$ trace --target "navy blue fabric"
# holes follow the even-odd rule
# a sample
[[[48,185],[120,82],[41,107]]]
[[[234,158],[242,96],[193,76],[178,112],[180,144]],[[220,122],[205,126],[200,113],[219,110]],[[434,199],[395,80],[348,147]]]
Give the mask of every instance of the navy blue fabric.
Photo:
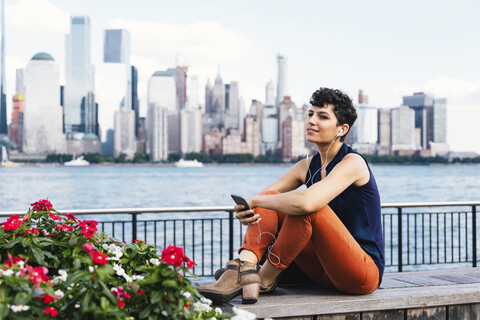
[[[369,167],[370,179],[365,185],[358,187],[351,185],[329,203],[330,208],[333,210],[365,252],[370,255],[377,266],[379,270],[380,278],[380,284],[382,279],[385,265],[384,256],[384,247],[381,217],[381,205],[379,192],[373,175]],[[322,165],[318,152],[312,159],[306,178],[307,187],[321,180],[321,175],[319,170]],[[359,153],[344,143],[332,161],[326,166],[326,176],[348,153]]]

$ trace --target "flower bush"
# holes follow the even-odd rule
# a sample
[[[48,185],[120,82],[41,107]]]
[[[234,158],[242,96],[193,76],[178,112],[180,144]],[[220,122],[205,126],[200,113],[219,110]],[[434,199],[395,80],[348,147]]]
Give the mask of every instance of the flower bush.
[[[124,243],[97,232],[97,221],[81,220],[71,214],[60,215],[48,200],[41,200],[31,204],[31,208],[24,217],[12,215],[0,227],[0,272],[0,319],[169,319],[206,319],[231,317],[210,306],[211,302],[200,295],[188,278],[195,276],[188,270],[195,265],[183,252],[183,248],[170,245],[159,254],[154,246],[138,240],[131,244]]]

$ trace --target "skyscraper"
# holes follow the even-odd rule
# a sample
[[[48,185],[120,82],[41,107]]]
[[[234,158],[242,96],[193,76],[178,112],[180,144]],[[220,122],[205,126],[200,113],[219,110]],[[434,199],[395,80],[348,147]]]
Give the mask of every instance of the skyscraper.
[[[275,92],[274,85],[272,80],[268,81],[265,88],[266,92],[265,99],[265,104],[268,105],[274,105],[275,103]]]
[[[419,129],[420,135],[420,145],[422,149],[428,149],[428,142],[433,140],[432,134],[433,132],[432,124],[433,122],[431,119],[432,115],[434,98],[422,92],[417,92],[412,96],[403,96],[403,104],[411,108],[415,111],[415,128]]]
[[[132,110],[134,110],[135,114],[135,135],[138,139],[139,134],[140,122],[139,108],[138,89],[138,71],[136,67],[135,66],[131,66],[131,73],[132,71],[131,77],[132,81],[131,82],[132,88],[131,86],[132,98]]]
[[[5,62],[5,33],[4,10],[4,0],[0,0],[1,4],[1,11],[0,15],[1,19],[0,24],[1,31],[0,54],[0,111],[0,134],[7,134],[8,132],[6,112],[6,93]]]
[[[287,59],[284,55],[278,54],[277,57],[278,69],[277,88],[276,105],[277,107],[281,104],[284,99],[284,97],[288,95],[287,92],[288,92],[287,87]]]
[[[189,108],[181,110],[181,150],[182,154],[185,154],[193,152],[200,152],[202,148],[202,113],[201,109],[197,108]]]
[[[171,138],[175,138],[179,140],[179,134],[175,137],[171,137],[172,130],[179,130],[179,125],[174,123],[174,119],[169,116],[173,114],[177,114],[177,105],[176,84],[174,76],[169,71],[156,71],[149,80],[148,85],[148,113],[147,117],[148,149],[150,156],[150,160],[155,162],[167,160],[170,148],[169,146]]]
[[[232,128],[238,128],[239,118],[239,86],[237,81],[232,81],[231,84],[225,84],[225,126],[227,129]]]
[[[189,83],[189,87],[188,92],[189,90],[188,99],[188,107],[193,108],[197,108],[201,107],[199,101],[199,83],[198,76],[194,75],[195,76],[190,77]],[[205,106],[202,106],[202,111],[205,111]]]
[[[58,65],[48,53],[39,53],[34,55],[27,65],[25,76],[25,96],[24,119],[23,152],[28,153],[39,154],[58,153],[65,153],[66,149],[65,138],[63,133],[62,108],[60,102],[59,69]]]
[[[119,29],[112,30],[105,30],[104,49],[104,63],[118,63],[124,65],[126,75],[125,94],[122,107],[130,110],[132,106],[132,92],[131,87],[132,75],[130,61],[130,35],[127,30]]]
[[[357,120],[355,124],[354,128],[356,128],[356,137],[355,142],[359,144],[368,144],[375,145],[378,140],[378,132],[377,128],[378,120],[378,110],[376,107],[370,106],[363,104],[355,105],[358,116]]]
[[[378,155],[390,155],[391,139],[391,109],[384,108],[380,108],[378,111]]]
[[[94,91],[94,68],[91,63],[90,44],[90,19],[86,16],[72,16],[71,20],[70,33],[65,36],[65,60],[66,64],[65,71],[64,123],[65,132],[68,138],[72,138],[74,133],[91,133],[98,134],[97,125],[97,114]]]
[[[411,151],[417,149],[415,135],[416,128],[415,121],[416,112],[410,108],[406,106],[401,106],[398,108],[393,108],[391,111],[391,148],[392,152],[403,150]]]

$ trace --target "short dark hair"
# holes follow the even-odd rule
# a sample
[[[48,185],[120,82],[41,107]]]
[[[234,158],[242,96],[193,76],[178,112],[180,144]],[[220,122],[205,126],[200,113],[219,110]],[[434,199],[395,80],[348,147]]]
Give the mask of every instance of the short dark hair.
[[[327,104],[332,104],[334,107],[333,111],[337,119],[337,125],[348,124],[349,126],[349,131],[352,126],[357,118],[357,114],[352,101],[349,96],[337,89],[334,89],[321,87],[313,93],[310,99],[310,103],[312,106],[323,107]],[[346,135],[343,135],[339,140],[344,142]]]

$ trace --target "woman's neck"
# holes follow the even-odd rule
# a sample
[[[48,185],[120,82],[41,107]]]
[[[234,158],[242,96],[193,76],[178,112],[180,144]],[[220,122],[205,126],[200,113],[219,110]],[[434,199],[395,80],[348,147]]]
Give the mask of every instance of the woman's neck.
[[[317,145],[322,165],[324,169],[336,155],[339,151],[343,144],[343,142],[337,141],[334,142],[327,145],[320,145],[322,146]]]

